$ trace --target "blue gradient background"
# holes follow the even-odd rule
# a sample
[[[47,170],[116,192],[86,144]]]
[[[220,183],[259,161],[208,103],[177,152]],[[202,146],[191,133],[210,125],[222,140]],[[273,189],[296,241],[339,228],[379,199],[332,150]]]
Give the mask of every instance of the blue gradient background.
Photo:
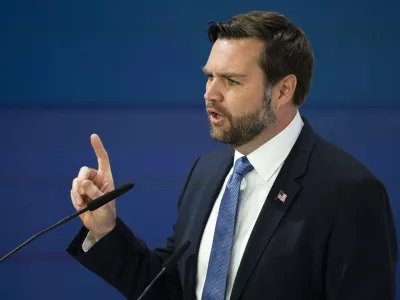
[[[275,10],[283,13],[306,32],[314,48],[316,63],[311,93],[302,111],[319,134],[360,159],[385,183],[390,195],[397,224],[400,213],[399,195],[400,135],[400,98],[397,88],[400,46],[398,18],[400,3],[395,1],[282,1],[272,4],[258,0],[205,2],[201,1],[154,1],[144,2],[122,1],[21,1],[0,2],[0,185],[2,216],[0,220],[0,253],[5,254],[32,235],[74,212],[69,197],[70,184],[82,165],[96,167],[96,160],[90,145],[89,135],[95,131],[101,136],[110,156],[117,185],[133,181],[137,184],[130,193],[120,198],[117,204],[118,214],[152,247],[160,246],[171,231],[176,215],[176,201],[185,176],[196,157],[217,145],[209,136],[203,98],[205,79],[201,71],[211,47],[206,35],[207,23],[251,10]],[[124,299],[115,290],[66,255],[65,248],[82,224],[75,220],[42,237],[0,266],[0,299]]]

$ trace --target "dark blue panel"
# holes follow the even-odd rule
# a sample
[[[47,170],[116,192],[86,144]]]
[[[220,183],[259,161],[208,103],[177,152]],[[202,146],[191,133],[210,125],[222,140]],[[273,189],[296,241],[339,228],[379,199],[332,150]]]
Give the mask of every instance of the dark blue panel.
[[[354,105],[399,105],[398,93],[393,92],[393,87],[397,86],[397,70],[400,63],[400,42],[397,21],[400,2],[393,0],[375,2],[358,0],[320,1],[314,0],[294,1],[284,0],[273,4],[258,0],[248,1],[217,1],[212,3],[187,1],[50,1],[40,0],[34,1],[21,0],[17,1],[4,1],[0,6],[0,106],[33,106],[38,105],[91,107],[108,106],[129,106],[198,107],[202,105],[204,81],[200,68],[206,61],[210,48],[205,31],[210,20],[225,20],[233,15],[257,9],[280,11],[305,30],[315,50],[316,60],[315,73],[309,103],[317,106]]]

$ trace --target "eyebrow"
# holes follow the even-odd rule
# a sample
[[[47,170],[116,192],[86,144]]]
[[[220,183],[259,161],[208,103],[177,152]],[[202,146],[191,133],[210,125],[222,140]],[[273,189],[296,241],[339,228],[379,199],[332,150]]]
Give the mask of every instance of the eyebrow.
[[[225,78],[243,78],[247,77],[247,75],[233,72],[227,71],[223,71],[225,72],[217,72],[218,75]],[[205,68],[206,67],[202,67],[203,72],[207,75],[209,75],[212,73]]]

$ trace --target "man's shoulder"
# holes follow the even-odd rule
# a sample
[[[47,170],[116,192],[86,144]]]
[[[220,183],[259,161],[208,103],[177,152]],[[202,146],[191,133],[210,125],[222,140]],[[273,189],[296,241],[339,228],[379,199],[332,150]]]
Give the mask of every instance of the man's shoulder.
[[[199,172],[205,171],[210,172],[210,171],[220,167],[225,167],[233,162],[234,150],[226,145],[220,145],[210,150],[205,152],[198,156],[196,161],[193,167]]]
[[[333,176],[339,176],[343,179],[354,180],[354,179],[358,180],[368,178],[373,180],[377,179],[375,175],[367,165],[356,157],[355,155],[344,149],[332,143],[317,134],[315,140],[315,145],[310,161],[310,167],[313,168],[318,169],[324,173]]]
[[[199,158],[199,160],[207,161],[212,160],[227,158],[229,158],[233,157],[234,153],[234,150],[230,147],[226,145],[218,145],[218,146],[210,150],[203,153]]]

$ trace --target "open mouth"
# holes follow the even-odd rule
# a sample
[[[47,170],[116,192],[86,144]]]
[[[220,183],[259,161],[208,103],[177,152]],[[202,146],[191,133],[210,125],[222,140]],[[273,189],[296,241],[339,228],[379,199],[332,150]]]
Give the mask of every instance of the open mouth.
[[[215,112],[210,112],[210,118],[211,122],[216,123],[221,122],[224,118],[224,116]]]

